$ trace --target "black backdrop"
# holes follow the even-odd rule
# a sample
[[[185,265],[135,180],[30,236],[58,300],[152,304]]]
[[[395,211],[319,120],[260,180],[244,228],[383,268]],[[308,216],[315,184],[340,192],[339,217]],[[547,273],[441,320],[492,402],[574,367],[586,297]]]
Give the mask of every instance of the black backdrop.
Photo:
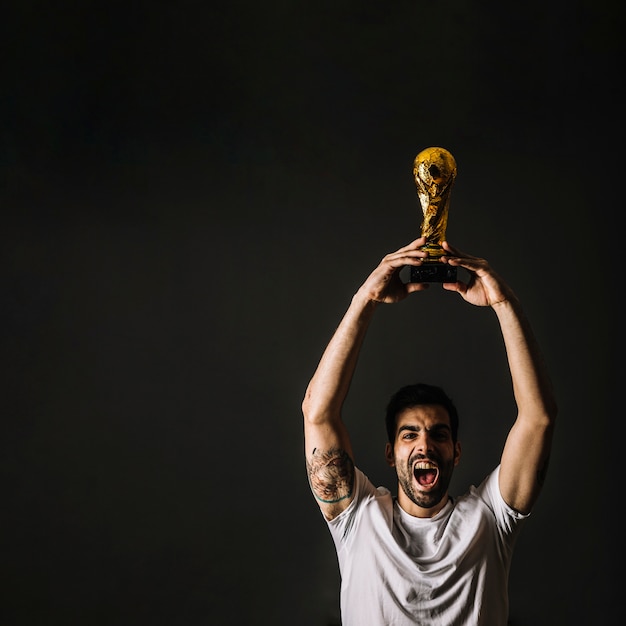
[[[356,2],[352,0],[254,3],[247,0],[214,6],[199,2],[10,2],[3,13],[2,98],[2,476],[2,625],[251,625],[326,626],[338,623],[338,570],[330,536],[308,489],[303,463],[300,403],[306,384],[352,293],[384,254],[417,237],[420,213],[411,174],[412,160],[422,148],[439,144],[454,153],[459,173],[452,196],[448,240],[487,259],[509,279],[525,304],[553,375],[561,410],[547,486],[519,542],[511,576],[511,621],[518,626],[606,624],[620,602],[614,570],[622,540],[617,536],[615,471],[622,418],[615,401],[621,378],[617,297],[622,281],[616,250],[622,132],[622,14],[618,2]],[[495,463],[514,411],[503,350],[494,315],[437,288],[377,313],[345,409],[359,464],[377,484],[394,485],[383,460],[383,408],[389,394],[400,385],[420,378],[446,385],[461,408],[464,457],[452,484],[455,493],[478,481]]]

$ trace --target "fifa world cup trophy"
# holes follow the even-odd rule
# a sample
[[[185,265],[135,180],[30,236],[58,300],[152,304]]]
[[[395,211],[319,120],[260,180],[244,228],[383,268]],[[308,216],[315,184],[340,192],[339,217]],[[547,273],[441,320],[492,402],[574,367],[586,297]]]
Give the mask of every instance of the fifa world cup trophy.
[[[421,235],[427,239],[422,249],[428,252],[428,256],[419,267],[411,267],[410,282],[455,282],[457,278],[456,268],[442,262],[440,257],[446,254],[440,243],[445,240],[451,192],[457,173],[456,161],[450,152],[440,147],[430,147],[421,151],[414,159],[413,174],[422,211]]]

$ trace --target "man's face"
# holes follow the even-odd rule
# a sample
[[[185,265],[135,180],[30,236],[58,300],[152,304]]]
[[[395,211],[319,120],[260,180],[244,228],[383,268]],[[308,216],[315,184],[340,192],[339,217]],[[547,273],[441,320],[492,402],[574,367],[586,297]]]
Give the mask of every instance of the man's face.
[[[398,501],[400,505],[406,512],[419,517],[430,517],[439,512],[447,502],[447,494],[454,467],[460,459],[460,443],[453,443],[448,411],[440,405],[421,405],[405,409],[398,415],[394,445],[387,444],[386,455],[389,465],[395,467],[399,482]]]

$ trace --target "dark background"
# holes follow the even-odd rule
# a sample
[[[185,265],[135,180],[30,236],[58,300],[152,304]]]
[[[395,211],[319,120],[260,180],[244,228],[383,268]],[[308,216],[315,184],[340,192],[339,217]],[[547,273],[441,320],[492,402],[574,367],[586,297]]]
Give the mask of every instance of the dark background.
[[[619,2],[327,2],[58,2],[12,1],[3,9],[1,144],[2,410],[1,625],[246,625],[325,626],[338,623],[338,570],[332,540],[308,488],[304,467],[300,404],[308,379],[353,293],[382,256],[417,237],[421,215],[411,174],[413,157],[426,146],[446,146],[458,161],[447,236],[454,245],[490,260],[520,295],[544,350],[559,398],[560,412],[548,482],[519,542],[511,574],[511,622],[518,626],[606,624],[622,604],[621,535],[616,518],[623,485],[619,473],[623,410],[616,407],[624,368],[618,363],[623,260],[618,256],[623,103],[623,21]],[[379,309],[370,331],[345,411],[359,464],[376,484],[395,485],[384,460],[383,405],[397,386],[420,379],[445,385],[460,407],[464,457],[453,482],[454,494],[479,481],[494,466],[514,414],[509,376],[495,316],[435,287],[398,305]]]

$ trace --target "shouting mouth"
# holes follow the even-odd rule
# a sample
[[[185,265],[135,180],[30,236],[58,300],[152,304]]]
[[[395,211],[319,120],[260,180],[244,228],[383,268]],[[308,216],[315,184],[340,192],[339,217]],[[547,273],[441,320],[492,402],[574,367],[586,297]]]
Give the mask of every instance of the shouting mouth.
[[[418,461],[413,468],[413,472],[416,480],[419,486],[425,489],[428,489],[434,486],[437,482],[439,475],[439,470],[436,464],[430,461]]]

